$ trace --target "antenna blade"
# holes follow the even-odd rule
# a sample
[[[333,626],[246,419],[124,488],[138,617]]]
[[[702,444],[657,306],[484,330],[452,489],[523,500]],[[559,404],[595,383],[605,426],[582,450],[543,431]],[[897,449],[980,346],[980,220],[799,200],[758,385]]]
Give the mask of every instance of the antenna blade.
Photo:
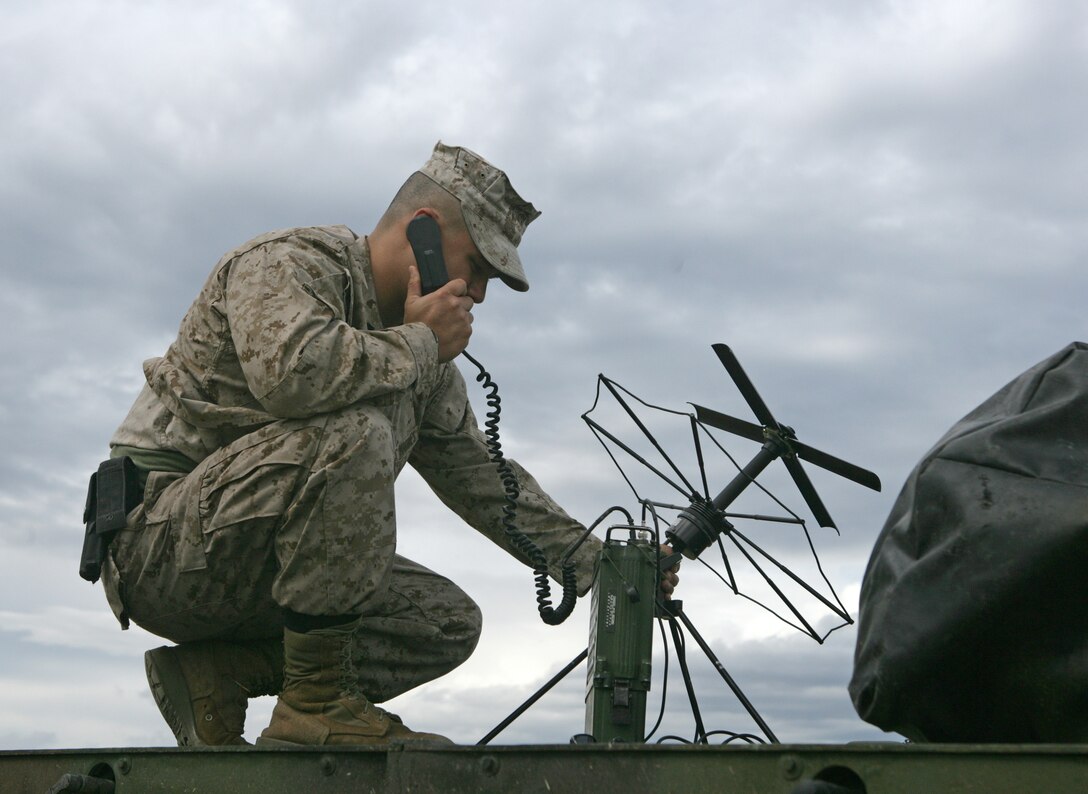
[[[747,402],[762,425],[777,430],[779,425],[762,399],[740,364],[734,353],[727,345],[719,343],[711,346],[715,352]]]
[[[820,526],[837,529],[830,515],[822,502],[813,485],[796,457],[789,456],[781,458],[794,480],[800,492]]]
[[[696,418],[701,422],[715,428],[761,443],[765,440],[763,429],[757,425],[698,405],[692,404],[696,411]]]
[[[857,483],[879,492],[882,488],[879,478],[875,473],[804,444],[796,441],[789,442],[796,452],[797,456],[804,460]]]

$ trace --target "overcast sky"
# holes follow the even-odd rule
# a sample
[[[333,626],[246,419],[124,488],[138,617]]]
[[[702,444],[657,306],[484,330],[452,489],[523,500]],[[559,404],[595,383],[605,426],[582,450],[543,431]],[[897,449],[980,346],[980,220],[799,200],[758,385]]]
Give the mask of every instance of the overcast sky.
[[[807,523],[827,577],[852,613],[872,544],[909,469],[951,424],[1011,378],[1073,340],[1082,340],[1088,242],[1088,12],[1082,2],[1013,2],[485,3],[44,1],[6,4],[0,39],[0,307],[4,316],[0,387],[0,749],[173,744],[146,688],[141,654],[162,641],[137,629],[120,633],[101,592],[76,576],[86,481],[141,385],[141,360],[163,353],[208,272],[223,252],[262,232],[287,226],[340,223],[366,234],[404,178],[426,160],[436,140],[471,148],[506,170],[519,192],[543,211],[521,246],[532,287],[524,296],[496,287],[477,310],[471,349],[501,385],[503,449],[523,463],[574,516],[588,523],[613,504],[635,510],[634,497],[579,416],[592,406],[601,372],[649,402],[684,411],[689,401],[753,419],[709,346],[730,344],[772,410],[806,442],[875,471],[885,484],[880,494],[808,467],[842,535],[818,527],[774,464],[767,483]],[[475,656],[458,671],[390,704],[412,726],[474,743],[587,644],[588,600],[558,629],[536,618],[530,572],[462,526],[409,472],[398,491],[401,552],[453,577],[483,606],[486,632]],[[885,736],[856,718],[845,692],[856,633],[847,626],[819,645],[726,590],[711,572],[689,561],[682,570],[686,611],[782,741],[830,743]],[[583,729],[583,670],[501,735],[499,742],[563,742]],[[707,728],[752,733],[754,726],[693,645],[691,659]],[[742,529],[815,576],[798,526],[747,522]],[[674,665],[663,734],[691,735]],[[266,697],[252,707],[247,736],[264,728],[272,702]],[[756,445],[720,435],[724,447],[744,463]],[[694,465],[680,433],[669,450]]]

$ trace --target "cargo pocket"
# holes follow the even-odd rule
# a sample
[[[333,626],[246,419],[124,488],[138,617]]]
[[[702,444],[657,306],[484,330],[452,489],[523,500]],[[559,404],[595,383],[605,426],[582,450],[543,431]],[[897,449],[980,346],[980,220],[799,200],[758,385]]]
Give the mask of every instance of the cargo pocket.
[[[202,477],[199,506],[205,552],[216,555],[229,555],[238,560],[245,560],[247,555],[267,551],[274,532],[296,497],[309,471],[322,430],[320,426],[282,428],[278,434],[255,432],[252,445],[232,448],[231,454],[209,466]],[[230,532],[233,527],[241,531]]]
[[[154,537],[173,538],[176,569],[180,572],[202,570],[207,567],[204,551],[198,510],[197,494],[180,482],[187,475],[174,472],[151,472],[148,476],[145,492],[145,502],[144,531]],[[172,494],[168,492],[174,484],[178,485]]]

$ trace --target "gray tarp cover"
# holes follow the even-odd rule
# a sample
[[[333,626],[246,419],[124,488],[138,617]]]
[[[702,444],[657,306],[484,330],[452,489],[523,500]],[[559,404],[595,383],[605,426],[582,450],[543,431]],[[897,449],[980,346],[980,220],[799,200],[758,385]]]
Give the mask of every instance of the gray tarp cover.
[[[1088,344],[1074,343],[1024,373],[961,420],[928,452],[907,480],[878,539],[863,580],[854,673],[849,689],[858,714],[868,722],[918,741],[991,742],[1088,741]]]

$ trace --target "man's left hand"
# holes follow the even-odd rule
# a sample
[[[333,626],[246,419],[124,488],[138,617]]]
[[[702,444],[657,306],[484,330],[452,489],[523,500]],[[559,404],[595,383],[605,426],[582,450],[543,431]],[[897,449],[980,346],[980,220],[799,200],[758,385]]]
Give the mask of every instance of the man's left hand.
[[[680,562],[678,559],[673,566],[661,572],[661,584],[660,586],[661,594],[666,601],[670,600],[675,589],[678,585],[679,579],[678,573],[680,566]],[[662,558],[666,557],[673,554],[673,549],[667,544],[660,545],[660,553]]]

